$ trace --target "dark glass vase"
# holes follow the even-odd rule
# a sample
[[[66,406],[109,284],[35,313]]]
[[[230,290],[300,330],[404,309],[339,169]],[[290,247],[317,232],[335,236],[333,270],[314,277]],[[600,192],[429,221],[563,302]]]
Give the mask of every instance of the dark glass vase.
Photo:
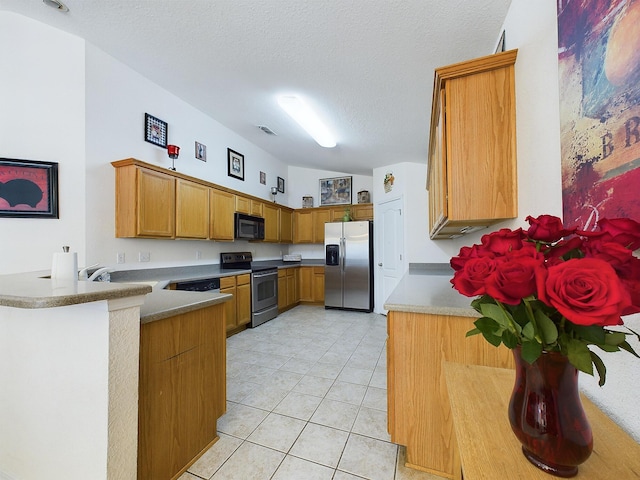
[[[522,444],[522,450],[526,458],[536,466],[546,472],[556,476],[568,478],[576,475],[580,464],[587,460],[592,451],[593,445],[592,431],[584,412],[579,394],[577,369],[560,352],[544,352],[535,363],[529,365],[521,356],[520,347],[513,350],[516,367],[516,379],[509,405],[509,418],[513,432]]]

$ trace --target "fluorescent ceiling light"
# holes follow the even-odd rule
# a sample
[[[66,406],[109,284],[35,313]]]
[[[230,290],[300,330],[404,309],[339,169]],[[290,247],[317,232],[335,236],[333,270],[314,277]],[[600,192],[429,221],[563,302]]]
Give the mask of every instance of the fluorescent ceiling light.
[[[288,114],[322,147],[332,148],[336,146],[336,142],[326,127],[315,114],[302,100],[295,96],[280,96],[277,101],[281,107]]]

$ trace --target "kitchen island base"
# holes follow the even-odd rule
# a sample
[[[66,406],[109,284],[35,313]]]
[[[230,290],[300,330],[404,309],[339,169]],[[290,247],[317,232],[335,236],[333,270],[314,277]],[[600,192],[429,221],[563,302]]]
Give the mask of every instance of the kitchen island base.
[[[216,421],[226,411],[226,341],[224,304],[214,305],[141,325],[140,340],[139,431],[138,446],[138,480],[162,480],[176,479],[212,445],[218,440]]]
[[[446,383],[442,368],[443,361],[472,365],[482,365],[506,368],[513,368],[513,359],[510,351],[504,347],[496,348],[486,342],[481,336],[465,337],[467,331],[473,328],[474,317],[389,310],[387,315],[388,337],[387,351],[388,399],[388,429],[391,436],[391,441],[406,447],[406,466],[446,478],[461,479],[460,463]]]

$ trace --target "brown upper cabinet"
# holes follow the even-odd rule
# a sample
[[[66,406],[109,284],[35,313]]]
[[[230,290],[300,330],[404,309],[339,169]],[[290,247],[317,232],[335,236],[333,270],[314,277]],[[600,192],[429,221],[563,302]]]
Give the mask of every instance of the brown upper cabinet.
[[[293,212],[291,209],[280,207],[279,210],[279,219],[280,243],[293,243]]]
[[[210,188],[204,185],[192,182],[184,179],[178,178],[176,181],[176,237],[181,238],[207,239],[209,236],[209,194]]]
[[[234,222],[235,200],[235,195],[231,193],[217,189],[211,188],[209,193],[210,197],[209,238],[214,240],[225,241],[234,241]]]
[[[516,134],[514,66],[517,54],[517,49],[436,69],[435,73],[430,133],[427,187],[429,191],[429,230],[431,239],[453,238],[507,219],[517,217]]]
[[[352,220],[373,220],[373,204],[353,204],[333,207],[323,207],[299,209],[294,211],[294,228],[293,243],[324,243],[324,224],[328,222],[342,221],[348,208]]]
[[[264,203],[262,205],[262,213],[260,216],[264,217],[265,225],[265,234],[264,241],[267,242],[276,243],[280,240],[279,223],[279,209],[277,205]]]
[[[112,162],[116,172],[116,237],[212,239],[219,241],[234,241],[234,213],[239,212],[256,215],[265,218],[265,242],[278,243],[324,243],[324,223],[343,219],[346,208],[350,209],[352,220],[371,220],[373,216],[373,204],[363,204],[313,208],[295,210],[285,206],[251,197],[215,184],[130,158]]]
[[[116,169],[116,237],[125,237],[171,238],[175,238],[175,198],[176,182],[174,176],[156,171],[143,168],[131,164]]]

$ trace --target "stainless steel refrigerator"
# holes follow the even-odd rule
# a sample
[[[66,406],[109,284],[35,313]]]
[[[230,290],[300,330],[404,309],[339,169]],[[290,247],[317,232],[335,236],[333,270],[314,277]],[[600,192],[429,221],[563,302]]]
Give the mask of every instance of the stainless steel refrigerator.
[[[356,221],[352,222],[334,222],[325,224],[325,308],[332,308],[367,311],[371,312],[373,308],[373,223],[368,221]]]

